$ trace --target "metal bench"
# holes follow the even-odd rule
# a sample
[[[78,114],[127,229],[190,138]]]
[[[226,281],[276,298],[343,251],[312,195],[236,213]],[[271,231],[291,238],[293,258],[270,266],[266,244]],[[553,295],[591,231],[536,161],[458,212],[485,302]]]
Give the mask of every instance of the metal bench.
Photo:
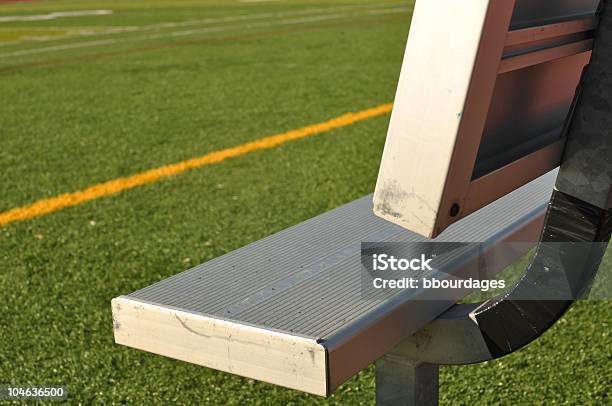
[[[112,300],[116,343],[319,395],[329,395],[342,383],[453,305],[454,301],[434,302],[400,292],[392,297],[369,298],[361,294],[360,250],[362,241],[425,241],[422,237],[375,216],[372,210],[372,196],[369,195],[177,275],[130,294]],[[446,230],[436,241],[497,243],[516,241],[537,241],[556,173],[551,173],[523,187]],[[465,252],[458,267],[473,266],[474,253]],[[459,273],[461,269],[444,269],[448,274]]]
[[[579,15],[580,24],[547,25],[541,32],[570,35],[570,42],[584,37],[595,38],[593,53],[560,137],[548,139],[551,143],[495,170],[509,177],[510,193],[494,190],[492,199],[482,198],[482,184],[478,185],[479,196],[466,213],[452,203],[449,217],[448,181],[438,182],[432,196],[440,203],[425,224],[414,227],[420,234],[438,236],[431,240],[400,227],[415,223],[411,216],[421,203],[394,201],[397,211],[389,210],[387,190],[362,198],[177,275],[112,301],[115,342],[169,357],[319,395],[326,396],[373,361],[377,363],[377,403],[382,404],[433,404],[437,403],[438,364],[466,364],[501,357],[526,345],[546,331],[591,285],[612,233],[612,90],[612,6],[605,0],[596,19],[601,19],[597,33],[584,31],[585,15]],[[435,242],[477,242],[479,247],[462,249],[453,260],[441,263],[436,277],[450,277],[471,272],[498,246],[511,242],[531,242],[536,247],[533,259],[519,282],[500,296],[478,305],[455,305],[469,291],[459,290],[442,300],[428,296],[427,290],[399,290],[396,294],[363,295],[362,242]],[[560,169],[542,175],[528,171],[542,149],[561,144],[561,156],[548,156],[536,172],[561,164]],[[402,147],[385,154],[379,181],[400,176],[391,169]],[[486,262],[488,275],[496,274],[531,245],[521,251]],[[480,6],[491,5],[489,11],[506,6],[497,0],[482,1]],[[465,200],[471,196],[472,177],[461,189]],[[450,135],[455,141],[466,136],[456,127]],[[563,1],[563,5],[593,5],[586,1]],[[374,215],[375,210],[383,217],[390,217],[399,226]],[[455,150],[445,165],[458,158]]]

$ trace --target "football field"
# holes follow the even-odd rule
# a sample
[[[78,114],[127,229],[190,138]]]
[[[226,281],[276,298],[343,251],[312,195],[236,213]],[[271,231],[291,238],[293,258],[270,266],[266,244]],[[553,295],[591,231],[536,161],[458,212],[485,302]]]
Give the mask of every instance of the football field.
[[[371,367],[354,377],[327,400],[113,344],[110,300],[177,273],[372,192],[375,183],[414,1],[133,0],[33,1],[0,2],[0,384],[66,384],[71,404],[225,404],[234,405],[371,404],[374,400],[374,371]],[[442,367],[440,384],[441,404],[487,404],[514,401],[518,404],[607,404],[612,383],[611,303],[607,301],[580,302],[535,344],[500,360],[464,367]]]

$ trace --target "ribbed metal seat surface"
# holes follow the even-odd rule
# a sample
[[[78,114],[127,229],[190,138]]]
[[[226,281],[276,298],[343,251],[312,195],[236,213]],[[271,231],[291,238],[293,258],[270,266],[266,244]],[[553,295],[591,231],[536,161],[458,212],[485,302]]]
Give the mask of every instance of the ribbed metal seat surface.
[[[365,298],[361,291],[360,244],[365,241],[380,242],[426,241],[426,239],[379,218],[372,213],[372,199],[370,195],[343,206],[113,301],[116,342],[179,359],[321,395],[327,395],[347,379],[390,349],[404,337],[413,333],[451,306],[450,302],[418,301],[402,292],[390,297]],[[537,238],[537,230],[552,190],[555,172],[541,177],[448,228],[435,241],[462,242],[500,242],[527,236],[534,242]]]

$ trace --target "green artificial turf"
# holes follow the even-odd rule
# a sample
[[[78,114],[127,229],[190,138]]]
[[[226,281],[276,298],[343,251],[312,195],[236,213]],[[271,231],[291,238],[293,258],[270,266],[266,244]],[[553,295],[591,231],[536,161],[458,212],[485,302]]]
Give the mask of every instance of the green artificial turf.
[[[383,116],[269,150],[261,151],[42,217],[0,228],[0,384],[66,384],[71,404],[352,404],[371,404],[375,398],[372,367],[347,382],[328,400],[114,345],[109,301],[373,191],[389,116]],[[278,25],[285,17],[266,17],[267,27],[229,24],[226,31],[170,37],[175,28],[159,29],[160,38],[134,39],[137,34],[75,36],[47,41],[6,42],[0,49],[0,211],[145,170],[389,102],[393,99],[410,19],[410,13],[368,14],[364,9],[389,7],[373,1],[354,8],[308,15],[341,14],[333,19]],[[501,360],[473,366],[441,368],[441,404],[606,404],[611,381],[610,301],[580,302],[559,323],[531,346]],[[122,1],[43,1],[0,4],[0,16],[44,13],[60,10],[114,9],[114,16],[86,17],[0,25],[2,30],[65,27],[142,27],[153,24],[261,13],[302,12],[307,9],[355,5],[359,2],[239,2],[126,0]],[[118,38],[113,44],[2,57],[6,54],[93,40]]]

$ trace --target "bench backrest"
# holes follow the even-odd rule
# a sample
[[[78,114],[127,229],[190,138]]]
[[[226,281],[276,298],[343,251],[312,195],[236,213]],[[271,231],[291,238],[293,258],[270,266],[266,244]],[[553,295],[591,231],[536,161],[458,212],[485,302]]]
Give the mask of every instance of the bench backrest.
[[[435,237],[449,225],[558,166],[564,146],[563,128],[583,70],[590,59],[599,0],[417,0],[415,8],[374,198],[374,210],[377,215],[427,237]]]

